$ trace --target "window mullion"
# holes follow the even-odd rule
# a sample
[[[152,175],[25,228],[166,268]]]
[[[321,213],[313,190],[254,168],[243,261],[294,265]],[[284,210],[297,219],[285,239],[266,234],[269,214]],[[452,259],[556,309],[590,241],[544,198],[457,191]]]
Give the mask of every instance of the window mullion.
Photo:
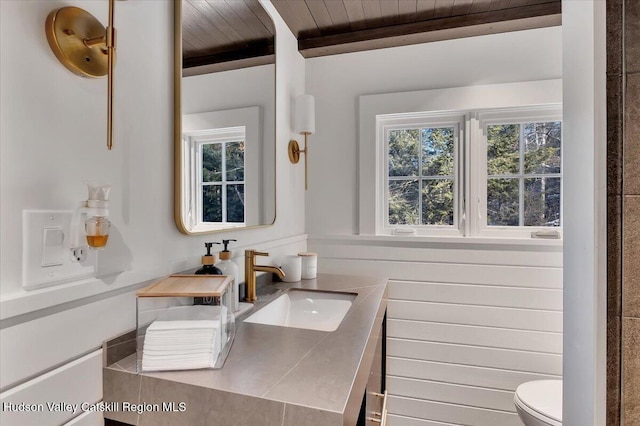
[[[465,125],[464,154],[463,171],[459,174],[464,181],[464,208],[465,222],[463,236],[476,236],[480,226],[478,222],[480,218],[478,214],[475,214],[479,208],[478,203],[480,195],[478,191],[480,183],[480,165],[481,157],[478,156],[477,146],[479,146],[482,140],[481,138],[482,134],[479,130],[479,123],[475,114],[471,112],[465,118]],[[486,177],[483,184],[486,186]]]
[[[423,185],[423,181],[422,177],[423,173],[422,166],[423,162],[422,137],[422,128],[418,128],[418,179],[419,183],[418,188],[418,215],[419,221],[417,225],[423,225],[423,203],[422,199]]]
[[[196,152],[195,151],[196,162],[195,166],[197,171],[196,175],[197,177],[197,187],[199,191],[196,198],[196,223],[201,223],[203,220],[203,213],[202,211],[204,203],[204,197],[203,174],[203,153],[202,144],[196,144],[195,148]]]
[[[458,125],[457,138],[457,142],[454,146],[454,202],[458,211],[456,216],[454,213],[454,225],[458,227],[464,236],[468,236],[468,215],[466,214],[467,188],[467,182],[466,175],[468,172],[466,165],[466,147],[467,133],[466,124],[467,120],[465,118],[464,125]]]
[[[524,123],[521,123],[519,127],[519,149],[520,153],[519,158],[519,226],[524,226],[524,154]]]
[[[226,192],[227,194],[226,171],[226,142],[222,142],[221,145],[221,194],[222,216],[222,222],[225,223],[227,222],[227,199]]]

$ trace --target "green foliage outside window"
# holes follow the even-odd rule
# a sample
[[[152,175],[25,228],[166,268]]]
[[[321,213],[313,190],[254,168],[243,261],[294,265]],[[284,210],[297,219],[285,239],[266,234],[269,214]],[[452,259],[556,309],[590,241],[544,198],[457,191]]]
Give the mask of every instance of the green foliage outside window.
[[[406,129],[390,131],[388,135],[388,165],[389,171],[388,204],[388,221],[390,225],[453,225],[454,199],[453,179],[454,169],[454,127],[442,127],[440,128]]]
[[[518,124],[492,125],[487,126],[487,225],[492,226],[560,226],[561,204],[561,121]]]
[[[225,142],[223,143],[208,143],[202,145],[202,180],[203,184],[202,193],[202,212],[203,222],[232,223],[239,223],[244,222],[245,209],[244,190],[244,183],[234,183],[244,181],[244,142]],[[223,213],[223,200],[226,196],[226,221]],[[226,166],[223,170],[223,160]]]
[[[492,226],[560,226],[561,204],[561,121],[509,124],[494,124],[486,126],[487,142],[487,225]],[[445,126],[391,130],[387,135],[388,159],[388,225],[454,225],[455,185],[455,173],[454,144],[456,139],[455,128]]]

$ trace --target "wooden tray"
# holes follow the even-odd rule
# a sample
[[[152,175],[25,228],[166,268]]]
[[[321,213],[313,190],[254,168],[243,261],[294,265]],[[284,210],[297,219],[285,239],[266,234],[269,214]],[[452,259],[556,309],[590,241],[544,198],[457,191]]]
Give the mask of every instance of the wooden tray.
[[[138,291],[136,295],[140,297],[220,297],[232,280],[232,277],[221,275],[171,275],[160,280]]]

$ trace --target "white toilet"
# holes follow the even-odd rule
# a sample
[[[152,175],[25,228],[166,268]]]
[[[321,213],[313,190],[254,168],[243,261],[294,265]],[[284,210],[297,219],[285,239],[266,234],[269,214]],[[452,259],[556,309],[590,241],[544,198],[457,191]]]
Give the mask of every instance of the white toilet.
[[[562,380],[538,380],[524,383],[518,386],[515,392],[514,399],[514,403],[520,418],[526,426],[562,426]]]

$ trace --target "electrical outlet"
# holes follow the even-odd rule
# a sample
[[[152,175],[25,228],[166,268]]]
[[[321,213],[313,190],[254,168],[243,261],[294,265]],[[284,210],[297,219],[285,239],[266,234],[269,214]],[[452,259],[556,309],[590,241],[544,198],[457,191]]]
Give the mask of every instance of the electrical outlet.
[[[70,254],[73,262],[85,262],[88,256],[88,248],[86,247],[77,247],[70,250]]]

